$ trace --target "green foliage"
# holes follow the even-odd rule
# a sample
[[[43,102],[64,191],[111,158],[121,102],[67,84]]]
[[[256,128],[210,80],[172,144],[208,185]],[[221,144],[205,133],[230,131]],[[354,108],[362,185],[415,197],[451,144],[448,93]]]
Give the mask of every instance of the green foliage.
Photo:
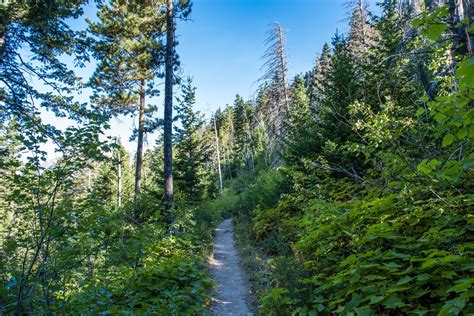
[[[154,246],[153,255],[145,255],[141,258],[142,264],[137,268],[122,266],[116,267],[106,278],[101,277],[85,285],[78,293],[74,292],[68,293],[68,297],[63,298],[69,303],[71,313],[122,313],[131,312],[135,313],[182,314],[193,314],[203,312],[206,304],[209,299],[208,292],[212,282],[205,271],[203,259],[189,257],[185,254],[171,254],[169,248],[170,244],[183,243],[179,238],[170,237],[170,240]]]
[[[458,84],[458,89],[452,93],[442,96],[438,96],[434,101],[428,102],[429,112],[430,115],[436,123],[435,130],[435,136],[440,140],[442,149],[446,152],[442,159],[423,160],[418,166],[418,170],[424,175],[429,176],[452,183],[456,183],[463,179],[464,175],[469,174],[470,170],[474,164],[474,156],[472,153],[472,142],[474,138],[474,110],[472,107],[474,103],[474,57],[466,58],[457,65],[456,77]]]
[[[305,258],[305,267],[313,276],[302,281],[306,286],[313,285],[309,295],[319,299],[313,303],[308,303],[312,309],[320,309],[322,304],[324,312],[350,313],[362,308],[373,314],[392,310],[397,313],[406,313],[414,311],[427,313],[434,310],[440,311],[450,305],[448,301],[455,300],[468,302],[472,295],[467,292],[470,286],[464,287],[462,291],[455,292],[459,285],[469,281],[469,275],[472,271],[472,253],[469,249],[472,242],[471,232],[469,227],[471,220],[467,207],[463,205],[463,200],[469,197],[453,198],[447,205],[435,200],[418,201],[414,204],[406,203],[406,197],[390,195],[384,198],[369,200],[365,202],[337,203],[318,203],[310,206],[301,221],[304,236],[297,244],[297,248]]]
[[[317,315],[321,314],[376,315],[421,314],[456,315],[473,313],[473,293],[472,174],[472,135],[474,64],[472,56],[464,55],[461,40],[451,35],[467,21],[453,25],[456,11],[445,6],[424,11],[414,19],[411,10],[401,8],[396,0],[381,2],[382,15],[364,22],[365,8],[357,7],[352,17],[349,38],[336,34],[330,55],[325,48],[325,72],[304,75],[310,84],[297,77],[292,87],[292,106],[287,123],[283,166],[270,165],[256,172],[241,173],[232,183],[234,194],[240,201],[233,212],[237,215],[237,236],[251,274],[253,288],[259,298],[260,312],[271,315]],[[421,29],[416,30],[411,27],[412,22]]]
[[[53,262],[46,269],[41,267],[41,262],[35,264],[34,273],[49,271],[58,273],[56,284],[50,284],[50,304],[43,309],[55,313],[106,313],[143,312],[189,314],[204,312],[209,299],[208,292],[212,283],[207,273],[205,263],[205,255],[212,236],[211,231],[219,218],[218,213],[193,210],[177,211],[178,217],[173,228],[174,235],[167,233],[163,223],[159,222],[144,224],[138,228],[131,224],[124,225],[124,214],[113,209],[99,208],[91,212],[85,209],[67,220],[75,225],[69,227],[66,233],[58,236],[58,243],[49,255]],[[13,264],[22,264],[16,260],[4,265],[7,269],[2,271],[2,278],[7,276],[7,280],[0,288],[2,302],[11,302],[15,299],[21,277],[20,270]],[[32,275],[31,288],[34,295],[30,295],[31,302],[40,303],[41,280]],[[3,249],[7,255],[14,254],[16,244],[12,244]],[[6,304],[0,306],[3,313],[12,312],[14,305]],[[38,311],[41,305],[36,307]]]
[[[162,76],[164,12],[151,2],[117,1],[99,3],[99,21],[88,23],[92,39],[70,29],[63,20],[80,16],[82,1],[9,1],[0,5],[0,101],[2,126],[0,132],[0,221],[0,314],[205,314],[212,282],[206,272],[204,259],[209,250],[214,225],[224,217],[235,216],[236,233],[262,314],[275,315],[474,314],[472,183],[474,122],[474,60],[468,47],[472,29],[470,12],[462,20],[455,0],[444,6],[429,6],[415,14],[410,7],[393,0],[380,2],[380,16],[373,16],[360,1],[352,9],[348,35],[336,34],[331,46],[325,45],[314,69],[287,85],[283,43],[273,37],[269,55],[281,57],[269,65],[269,82],[259,89],[256,101],[246,101],[237,95],[233,106],[215,112],[216,141],[210,141],[214,126],[205,123],[200,114],[193,111],[196,90],[188,80],[179,101],[175,141],[176,219],[169,229],[163,221],[163,155],[160,143],[144,155],[142,192],[138,198],[141,226],[132,225],[132,168],[128,154],[120,144],[112,144],[101,136],[112,116],[134,113],[140,101],[139,139],[162,124],[160,120],[142,119],[156,110],[155,106],[145,106],[145,96],[156,97],[155,79]],[[93,111],[72,99],[83,87],[78,77],[59,60],[62,55],[74,56],[79,67],[89,60],[85,47],[91,47],[98,66],[91,79]],[[46,110],[78,123],[62,131],[40,121],[39,112]],[[225,189],[216,199],[214,172],[217,162],[211,149],[219,150]],[[61,157],[51,164],[42,146],[52,140]],[[189,14],[189,1],[177,1],[176,18]],[[44,82],[44,91],[36,90],[26,78]]]
[[[175,164],[176,168],[175,177],[177,186],[178,196],[182,195],[185,203],[198,203],[204,199],[208,190],[212,183],[209,178],[215,174],[207,167],[211,155],[209,133],[204,129],[205,122],[203,117],[200,112],[194,112],[193,107],[195,103],[195,92],[196,88],[192,86],[192,82],[190,77],[183,87],[182,96],[179,100],[179,104],[176,106],[177,114],[176,118],[179,119],[180,127],[175,126],[175,133],[176,153]]]

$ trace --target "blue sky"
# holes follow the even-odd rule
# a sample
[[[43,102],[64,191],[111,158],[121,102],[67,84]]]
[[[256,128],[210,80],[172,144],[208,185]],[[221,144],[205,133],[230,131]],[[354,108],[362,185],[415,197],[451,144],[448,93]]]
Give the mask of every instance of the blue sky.
[[[325,41],[329,41],[337,28],[344,29],[346,12],[343,0],[196,0],[193,5],[192,22],[180,23],[178,31],[178,39],[180,43],[177,49],[181,56],[184,73],[192,76],[198,89],[197,94],[198,104],[202,106],[209,104],[211,110],[232,102],[237,92],[245,98],[251,98],[255,88],[255,81],[262,75],[260,69],[262,62],[261,57],[265,51],[264,42],[268,30],[273,22],[277,21],[286,29],[290,76],[309,70],[313,66],[316,55],[321,49]]]
[[[237,92],[246,99],[253,98],[256,87],[255,83],[262,75],[260,68],[263,62],[261,58],[265,50],[264,41],[268,30],[273,22],[279,22],[286,30],[289,78],[312,68],[316,57],[325,42],[329,42],[336,31],[343,32],[347,30],[347,13],[346,0],[194,0],[191,21],[180,21],[177,27],[177,36],[179,43],[177,49],[182,65],[182,76],[192,76],[197,90],[197,101],[196,108],[207,115],[218,108],[232,103]],[[120,118],[112,121],[112,127],[106,134],[114,136],[120,136],[129,150],[134,152],[135,144],[127,140],[136,121],[132,118]],[[85,9],[85,16],[95,20],[95,4],[89,4]],[[94,71],[94,62],[80,71],[80,75],[86,78]],[[76,29],[84,28],[85,24],[82,20],[71,21]],[[158,103],[159,109],[158,115],[162,115],[162,98],[150,101]],[[147,136],[147,146],[152,146],[155,138],[152,134]],[[45,120],[56,120],[56,124],[62,125],[67,124],[45,114]],[[87,102],[90,91],[85,91],[79,98]]]

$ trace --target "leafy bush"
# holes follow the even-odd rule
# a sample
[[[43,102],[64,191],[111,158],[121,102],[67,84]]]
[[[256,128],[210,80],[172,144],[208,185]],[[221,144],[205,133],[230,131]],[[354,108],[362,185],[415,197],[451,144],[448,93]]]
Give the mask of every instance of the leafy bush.
[[[96,280],[92,282],[83,290],[70,298],[68,312],[94,314],[104,313],[173,314],[193,314],[203,312],[209,297],[207,292],[213,282],[203,269],[204,263],[192,259],[176,256],[160,260],[152,260],[146,258],[144,265],[137,269],[130,267],[120,267],[104,280]],[[63,312],[66,310],[62,309],[57,311]]]
[[[472,273],[474,269],[472,224],[474,219],[463,202],[467,197],[458,197],[450,199],[448,204],[440,205],[438,200],[419,201],[415,204],[407,203],[403,196],[390,195],[383,198],[351,203],[330,204],[317,202],[308,211],[302,220],[305,231],[297,246],[304,256],[306,269],[313,275],[302,282],[312,288],[306,302],[310,309],[327,312],[346,313],[354,312],[367,314],[384,313],[403,314],[407,313],[428,314],[434,311],[442,315],[473,312],[469,302],[474,295]]]

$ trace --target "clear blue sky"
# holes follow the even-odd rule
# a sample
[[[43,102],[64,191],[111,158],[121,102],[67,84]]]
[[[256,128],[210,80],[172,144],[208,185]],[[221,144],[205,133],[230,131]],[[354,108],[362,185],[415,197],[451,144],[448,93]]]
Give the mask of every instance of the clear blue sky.
[[[191,17],[193,21],[180,23],[177,33],[180,44],[177,48],[181,58],[184,73],[192,76],[197,87],[198,106],[209,104],[211,110],[232,102],[237,92],[245,98],[251,98],[255,90],[254,82],[262,76],[260,69],[262,62],[261,57],[265,51],[264,42],[268,30],[273,22],[278,21],[286,30],[290,78],[294,75],[309,70],[314,64],[315,57],[320,52],[324,42],[330,41],[337,28],[344,31],[347,24],[344,20],[346,16],[345,0],[195,0]]]
[[[315,58],[325,42],[329,42],[336,31],[343,32],[347,30],[347,13],[346,0],[194,0],[191,21],[179,22],[177,28],[178,45],[177,49],[182,65],[182,76],[192,76],[197,90],[197,101],[196,108],[209,116],[210,112],[233,102],[236,92],[247,99],[253,98],[256,87],[255,83],[262,75],[260,68],[262,64],[261,57],[265,52],[264,41],[268,30],[273,22],[278,22],[286,29],[289,78],[313,68]],[[120,118],[112,122],[112,127],[106,134],[114,136],[120,136],[129,150],[134,151],[136,144],[127,140],[136,121],[131,118]],[[86,7],[84,16],[94,20],[96,11],[94,3]],[[87,67],[78,73],[87,79],[94,70],[94,62]],[[86,25],[82,17],[80,21],[71,21],[76,29],[83,29]],[[50,115],[45,115],[45,119],[60,125],[67,124]],[[162,98],[150,101],[159,103],[159,115],[162,115]],[[79,98],[87,102],[90,91],[85,91]],[[156,137],[149,135],[147,145],[152,146]],[[376,0],[370,0],[373,8]]]

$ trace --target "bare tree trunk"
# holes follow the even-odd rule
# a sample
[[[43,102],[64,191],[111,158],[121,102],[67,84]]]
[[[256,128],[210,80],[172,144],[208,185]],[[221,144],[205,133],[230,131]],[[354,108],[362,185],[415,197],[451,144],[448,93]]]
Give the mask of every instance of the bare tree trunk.
[[[219,193],[221,193],[222,195],[223,190],[222,177],[221,168],[220,155],[219,140],[218,136],[216,120],[216,116],[214,116],[214,128],[216,144],[217,156],[218,164],[218,168],[219,186]]]
[[[135,180],[134,201],[134,209],[133,216],[134,224],[138,226],[140,223],[140,215],[138,201],[140,192],[141,176],[143,160],[143,146],[144,132],[145,98],[145,81],[143,78],[140,83],[139,109],[138,135],[137,145],[136,164]]]
[[[8,21],[4,21],[3,25],[1,25],[0,38],[0,66],[3,62],[3,60],[5,51],[7,44],[7,37]],[[9,0],[1,0],[1,3],[5,6],[7,6],[9,2]]]
[[[289,94],[287,84],[287,72],[286,61],[285,44],[285,40],[282,27],[278,24],[277,26],[278,30],[279,45],[278,46],[278,58],[280,59],[280,63],[282,79],[282,87],[281,87],[284,95],[285,109],[288,114],[289,108]]]
[[[167,0],[166,28],[167,28],[166,58],[165,63],[165,94],[164,117],[164,180],[165,202],[165,210],[168,224],[171,224],[173,217],[172,208],[173,210],[173,183],[172,160],[172,133],[173,85],[174,46],[174,41],[173,0]]]
[[[455,49],[461,54],[467,54],[472,52],[472,46],[471,39],[467,31],[469,24],[465,24],[465,19],[469,17],[468,12],[469,14],[470,9],[465,0],[450,0],[449,3],[451,14],[451,28],[453,32],[456,36],[455,43]],[[468,21],[468,23],[472,21]]]
[[[92,190],[91,189],[91,171],[89,167],[87,170],[87,184],[88,182],[87,187],[88,191]]]
[[[419,62],[418,65],[419,78],[427,95],[432,102],[435,98],[435,94],[434,87],[430,82],[427,74],[425,69],[425,65],[421,62]]]
[[[117,205],[120,209],[121,205],[121,200],[122,182],[122,162],[120,154],[120,152],[118,152],[117,169]]]
[[[472,26],[474,23],[474,0],[462,0],[464,1],[464,5],[466,8],[466,14],[468,18],[469,26]],[[466,27],[465,30],[467,40],[468,44],[469,55],[472,56],[474,52],[474,31],[469,34],[468,29],[470,27]]]

